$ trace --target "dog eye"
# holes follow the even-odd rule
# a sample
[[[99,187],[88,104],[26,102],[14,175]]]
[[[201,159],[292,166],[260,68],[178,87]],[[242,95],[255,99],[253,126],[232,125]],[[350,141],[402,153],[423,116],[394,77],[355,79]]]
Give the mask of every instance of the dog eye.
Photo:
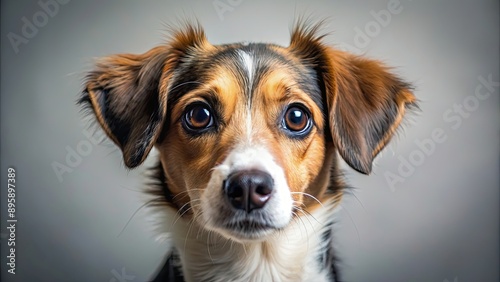
[[[191,107],[187,110],[184,116],[184,122],[188,129],[193,130],[200,130],[208,128],[213,125],[213,118],[212,113],[208,105],[200,104]]]
[[[311,121],[308,113],[303,107],[295,105],[291,105],[286,111],[283,120],[284,127],[288,130],[295,134],[302,135],[307,134],[311,127]]]

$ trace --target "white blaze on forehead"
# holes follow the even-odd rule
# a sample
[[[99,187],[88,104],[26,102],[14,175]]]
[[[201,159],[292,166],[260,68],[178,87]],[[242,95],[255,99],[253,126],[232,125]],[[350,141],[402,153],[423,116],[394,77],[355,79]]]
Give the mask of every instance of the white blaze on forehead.
[[[250,92],[252,88],[253,79],[254,75],[254,59],[252,55],[242,50],[237,50],[238,54],[240,58],[242,65],[246,71],[248,79],[248,85],[246,85],[246,89]],[[251,93],[247,93],[249,98],[248,105],[248,109],[246,119],[246,134],[248,143],[251,144],[252,142],[252,119],[250,107],[250,103],[251,104],[250,100],[252,96]]]
[[[248,86],[250,90],[252,88],[250,87],[253,81],[254,71],[254,67],[253,56],[250,54],[242,50],[239,50],[237,51],[241,61],[247,73],[249,84]]]

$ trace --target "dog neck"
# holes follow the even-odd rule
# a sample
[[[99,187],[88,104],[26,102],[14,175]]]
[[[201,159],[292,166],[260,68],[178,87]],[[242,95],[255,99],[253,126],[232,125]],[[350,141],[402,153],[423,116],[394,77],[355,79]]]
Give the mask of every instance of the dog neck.
[[[153,182],[151,186],[150,194],[155,195],[152,214],[160,217],[153,219],[161,239],[167,239],[171,245],[174,256],[178,256],[178,262],[174,263],[182,271],[185,281],[322,281],[338,281],[338,275],[332,242],[332,230],[339,201],[339,197],[331,197],[322,204],[309,211],[300,211],[288,226],[261,241],[240,242],[224,237],[218,233],[206,229],[196,220],[174,204],[166,182],[161,162],[153,171]],[[336,180],[337,172],[331,171],[330,195],[342,195],[338,191],[343,185]],[[325,173],[330,170],[326,168]]]
[[[196,221],[188,218],[180,218],[177,210],[170,207],[162,209],[164,216],[162,222],[163,235],[169,239],[174,249],[178,254],[185,281],[235,281],[338,281],[332,242],[332,231],[336,210],[336,204],[331,202],[319,207],[309,214],[305,214],[295,218],[289,226],[262,241],[238,242],[224,237],[215,232],[207,230]]]

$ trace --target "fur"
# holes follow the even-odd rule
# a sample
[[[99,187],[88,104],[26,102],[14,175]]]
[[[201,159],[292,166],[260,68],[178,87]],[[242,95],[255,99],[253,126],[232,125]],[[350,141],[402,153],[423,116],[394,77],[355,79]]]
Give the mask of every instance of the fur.
[[[143,162],[154,146],[159,152],[159,162],[148,190],[153,197],[153,214],[159,216],[159,233],[170,239],[174,248],[154,281],[339,281],[332,229],[335,217],[345,186],[339,172],[337,156],[341,156],[354,170],[367,174],[371,173],[373,160],[392,138],[407,110],[417,105],[410,84],[403,81],[381,62],[343,52],[325,44],[320,30],[321,24],[307,24],[299,20],[292,33],[289,47],[260,43],[209,44],[201,26],[189,24],[173,33],[167,44],[156,47],[142,54],[120,54],[107,57],[97,62],[95,69],[88,73],[80,102],[89,107],[106,133],[122,151],[125,165],[132,169]]]

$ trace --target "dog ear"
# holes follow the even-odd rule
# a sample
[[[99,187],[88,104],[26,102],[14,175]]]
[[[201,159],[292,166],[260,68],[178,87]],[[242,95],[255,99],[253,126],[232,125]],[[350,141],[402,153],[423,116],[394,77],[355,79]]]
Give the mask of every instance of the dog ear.
[[[142,54],[119,54],[103,58],[98,61],[94,70],[88,73],[80,103],[89,104],[97,120],[111,140],[121,148],[125,164],[128,168],[134,168],[143,162],[159,137],[167,115],[167,96],[169,80],[174,70],[182,58],[192,47],[199,46],[206,41],[203,30],[198,27],[189,26],[184,30],[173,35],[171,43],[156,47]]]
[[[389,69],[380,62],[355,56],[334,50],[330,48],[327,52],[327,58],[331,63],[324,79],[328,111],[329,126],[333,141],[340,154],[349,165],[358,171],[368,175],[371,171],[373,159],[387,144],[400,124],[407,108],[416,104],[416,99],[412,94],[410,85],[391,73]]]
[[[324,98],[326,103],[328,122],[333,143],[344,160],[353,168],[362,173],[367,174],[371,172],[373,159],[382,150],[392,137],[401,122],[407,108],[416,105],[416,99],[412,93],[410,85],[391,73],[390,69],[378,61],[368,59],[357,56],[325,46],[321,41],[323,36],[316,35],[319,25],[309,27],[299,26],[292,34],[291,48],[309,61],[316,69],[324,91]]]

